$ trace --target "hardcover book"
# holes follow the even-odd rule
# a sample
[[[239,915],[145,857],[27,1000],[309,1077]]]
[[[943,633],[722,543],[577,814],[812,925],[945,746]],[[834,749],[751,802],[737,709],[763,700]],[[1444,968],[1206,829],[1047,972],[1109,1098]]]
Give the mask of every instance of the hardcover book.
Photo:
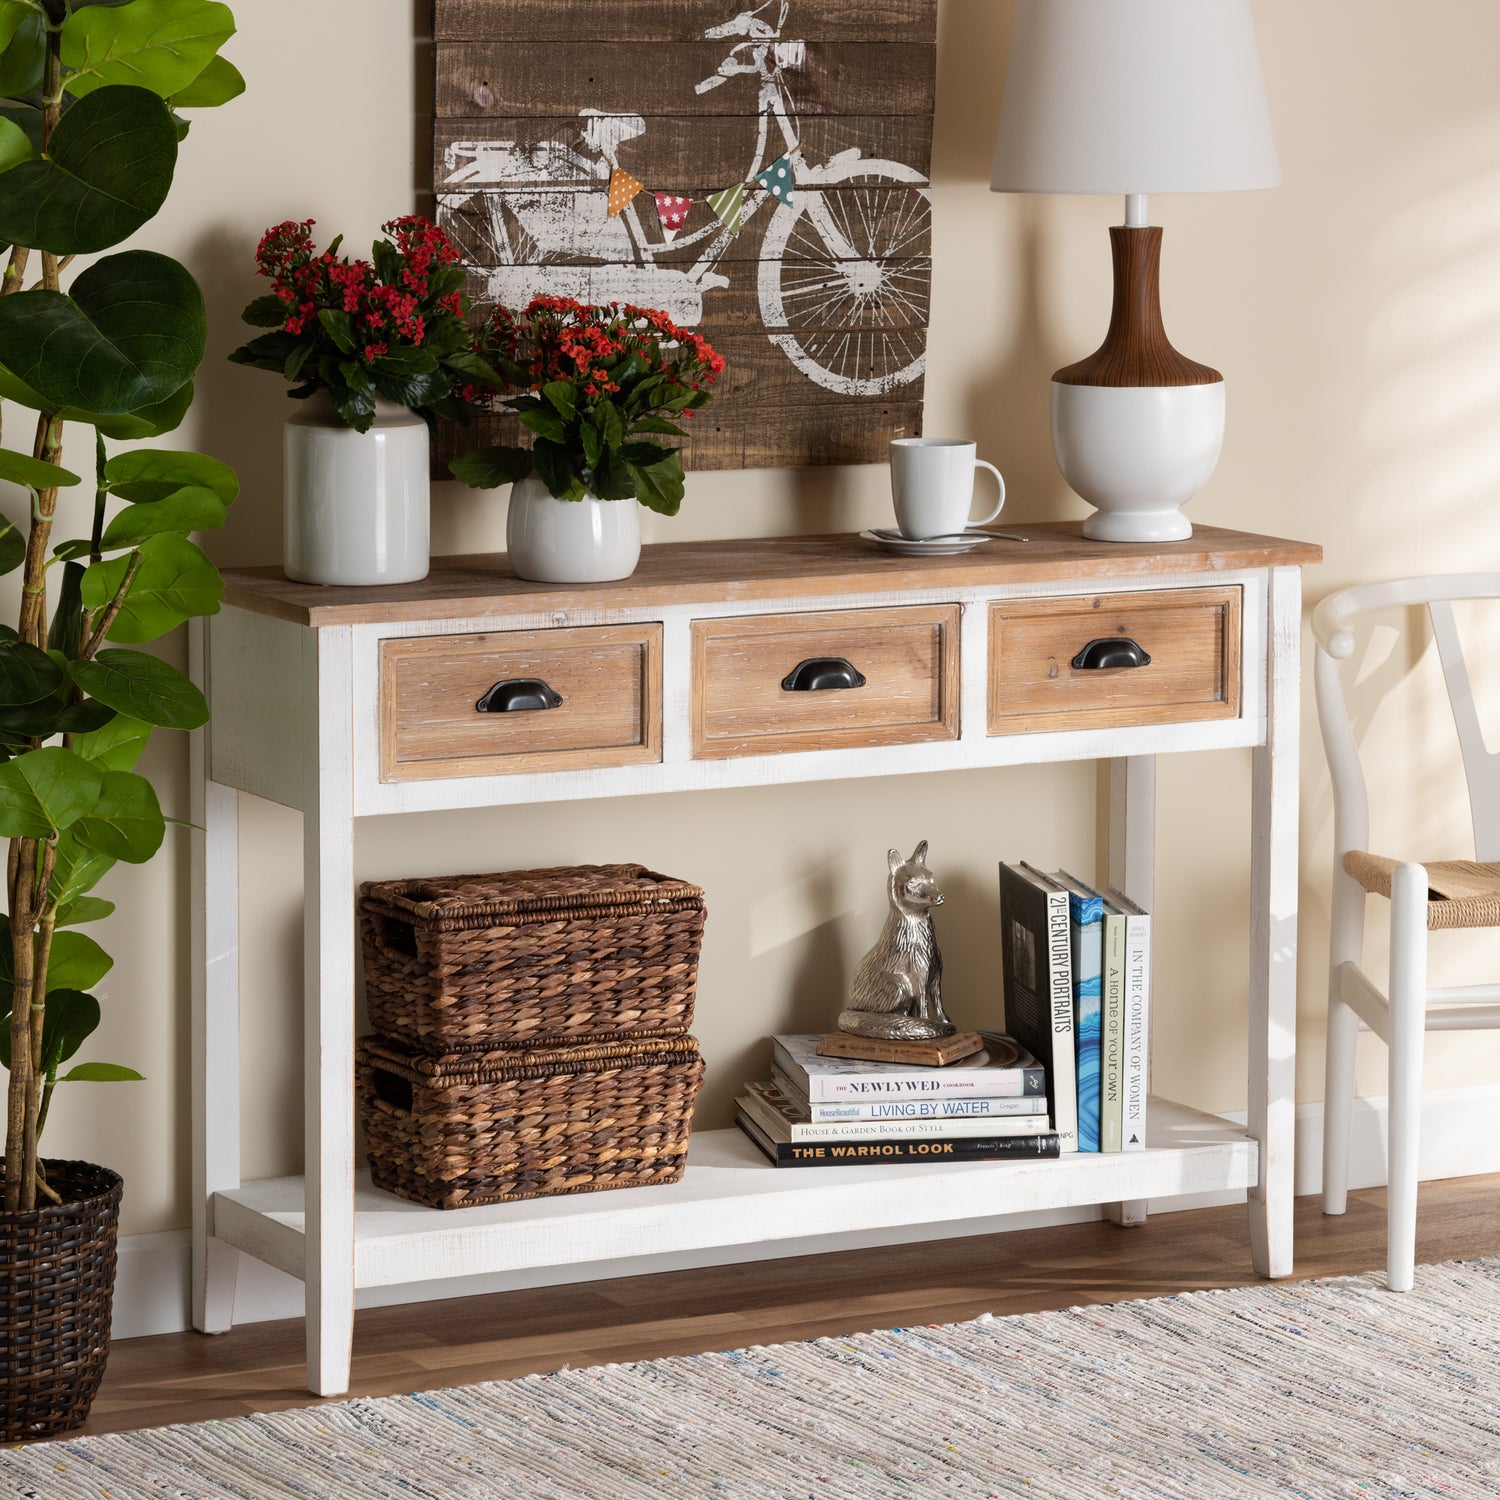
[[[1004,1119],[978,1118],[830,1121],[812,1121],[807,1111],[785,1096],[772,1083],[749,1083],[738,1105],[771,1140],[779,1142],[950,1139],[1033,1135],[1047,1133],[1050,1125],[1044,1115],[1016,1116]]]
[[[741,1109],[736,1117],[739,1127],[777,1167],[852,1166],[949,1163],[1006,1160],[1031,1160],[1055,1158],[1059,1155],[1058,1138],[1054,1133],[1010,1138],[982,1138],[963,1140],[931,1140],[888,1142],[796,1143],[773,1142]]]
[[[1149,913],[1112,887],[1106,895],[1125,915],[1125,1003],[1122,1102],[1122,1150],[1145,1150],[1150,1058],[1151,922]]]
[[[816,1051],[819,1035],[783,1035],[773,1038],[774,1063],[796,1086],[797,1096],[805,1094],[810,1102],[867,1100],[885,1097],[1000,1097],[1043,1094],[1042,1070],[1034,1057],[1026,1057],[1021,1048],[996,1034],[986,1034],[986,1051],[940,1069],[818,1056]]]
[[[1101,1072],[1101,1151],[1114,1153],[1122,1149],[1124,1043],[1125,1025],[1125,916],[1113,903],[1105,901],[1104,916]]]
[[[1047,1109],[1042,1070],[1036,1066],[1036,1091],[1028,1095],[1001,1097],[962,1096],[954,1097],[912,1096],[881,1096],[868,1100],[809,1101],[784,1071],[773,1066],[771,1083],[813,1122],[947,1120],[1026,1116],[1046,1117]]]
[[[1080,1151],[1098,1152],[1101,1148],[1101,1088],[1103,900],[1096,891],[1063,870],[1051,877],[1068,891],[1070,923]]]
[[[1078,1150],[1077,1098],[1068,893],[1054,881],[1025,865],[1000,864],[1001,945],[1006,1029],[1043,1064],[1052,1119],[1064,1153]]]

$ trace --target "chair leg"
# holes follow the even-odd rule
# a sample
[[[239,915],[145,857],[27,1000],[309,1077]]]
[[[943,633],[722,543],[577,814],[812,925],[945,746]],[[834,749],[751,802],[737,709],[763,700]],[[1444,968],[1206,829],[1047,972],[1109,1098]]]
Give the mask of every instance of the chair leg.
[[[1340,996],[1340,969],[1344,963],[1359,963],[1362,953],[1365,893],[1336,863],[1334,878],[1326,1052],[1323,1163],[1323,1212],[1334,1216],[1346,1212],[1358,1028],[1358,1017]]]
[[[1390,968],[1388,1261],[1388,1288],[1399,1293],[1412,1289],[1414,1276],[1420,1113],[1425,1033],[1428,881],[1424,866],[1410,862],[1395,870],[1392,885]]]

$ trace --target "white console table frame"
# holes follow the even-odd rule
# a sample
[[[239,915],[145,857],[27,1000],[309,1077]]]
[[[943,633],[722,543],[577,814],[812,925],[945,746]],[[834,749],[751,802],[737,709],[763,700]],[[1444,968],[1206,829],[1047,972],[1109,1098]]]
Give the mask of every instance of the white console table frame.
[[[387,591],[315,589],[284,582],[269,569],[228,574],[226,609],[194,632],[191,661],[214,716],[194,738],[193,1133],[193,1325],[206,1333],[231,1327],[238,1255],[245,1251],[305,1281],[309,1389],[324,1396],[348,1390],[356,1288],[882,1228],[1096,1203],[1120,1223],[1140,1222],[1150,1198],[1246,1188],[1254,1266],[1265,1277],[1291,1273],[1296,959],[1300,565],[1318,559],[1317,548],[1201,528],[1194,541],[1157,547],[1089,546],[1072,526],[1032,526],[1032,548],[898,564],[845,537],[792,543],[690,544],[649,549],[636,581],[574,588],[517,584],[498,559],[448,559],[425,584]],[[1234,746],[1253,751],[1248,1127],[1244,1128],[1155,1099],[1147,1151],[1030,1162],[774,1172],[735,1130],[698,1133],[681,1184],[440,1213],[400,1201],[357,1178],[354,1155],[355,821],[370,815],[1081,759],[1110,761],[1110,880],[1150,900],[1154,885],[1155,755]],[[643,622],[663,624],[663,754],[659,763],[528,774],[381,782],[379,759],[379,641],[393,637]],[[921,604],[962,605],[960,737],[917,744],[693,760],[689,727],[690,621],[700,618]],[[1242,588],[1239,715],[1196,722],[992,736],[986,732],[987,606],[995,600],[1208,586]],[[247,791],[304,813],[306,1177],[245,1183],[240,1175],[238,794]],[[763,567],[749,589],[708,565],[740,550],[752,563],[778,547],[806,552],[806,567]]]

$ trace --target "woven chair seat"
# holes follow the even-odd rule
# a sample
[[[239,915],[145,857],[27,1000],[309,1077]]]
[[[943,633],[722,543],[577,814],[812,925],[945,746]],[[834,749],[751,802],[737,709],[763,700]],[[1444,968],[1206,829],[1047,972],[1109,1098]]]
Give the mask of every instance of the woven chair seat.
[[[1425,864],[1429,887],[1426,924],[1429,930],[1500,927],[1500,863],[1482,863],[1471,861],[1441,861]],[[1343,868],[1369,893],[1390,898],[1393,871],[1403,862],[1361,851],[1352,851],[1344,855]]]

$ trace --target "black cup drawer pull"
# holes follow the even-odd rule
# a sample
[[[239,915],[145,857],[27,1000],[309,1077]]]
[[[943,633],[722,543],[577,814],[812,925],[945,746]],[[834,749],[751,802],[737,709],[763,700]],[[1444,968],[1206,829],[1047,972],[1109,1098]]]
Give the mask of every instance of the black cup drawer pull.
[[[781,682],[782,689],[789,691],[820,691],[864,687],[867,679],[847,659],[832,657],[820,657],[803,660]]]
[[[1111,637],[1092,640],[1072,659],[1071,666],[1077,670],[1094,670],[1143,667],[1150,664],[1151,657],[1138,643],[1128,637]]]
[[[484,713],[499,713],[553,709],[561,706],[564,698],[540,678],[518,678],[501,681],[492,686],[476,703],[476,711]]]

